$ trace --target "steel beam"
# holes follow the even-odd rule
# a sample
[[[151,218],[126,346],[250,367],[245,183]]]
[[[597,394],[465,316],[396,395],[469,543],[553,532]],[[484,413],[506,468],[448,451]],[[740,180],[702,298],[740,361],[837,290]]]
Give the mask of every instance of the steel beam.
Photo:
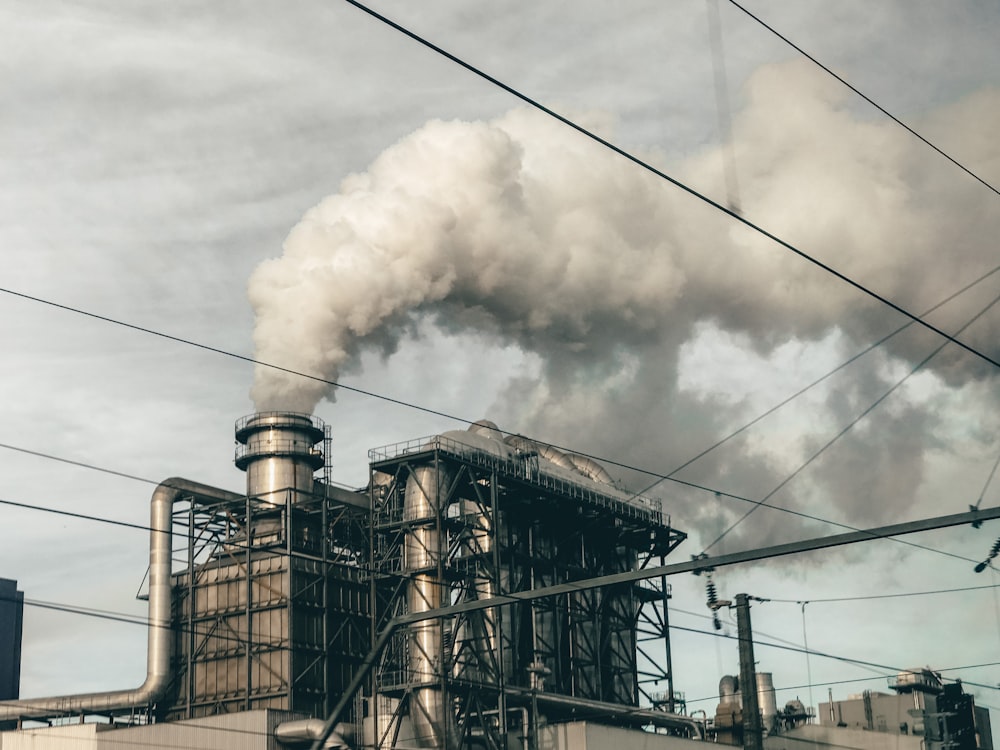
[[[835,547],[974,523],[1000,518],[1000,507],[973,510],[968,512],[930,518],[788,543],[712,557],[701,558],[674,564],[612,574],[521,592],[517,592],[430,610],[398,616],[389,621],[376,639],[372,649],[361,665],[325,724],[322,737],[315,740],[311,750],[320,750],[347,706],[360,686],[391,635],[400,626],[429,619],[449,617],[467,612],[596,588],[604,586],[727,566]]]

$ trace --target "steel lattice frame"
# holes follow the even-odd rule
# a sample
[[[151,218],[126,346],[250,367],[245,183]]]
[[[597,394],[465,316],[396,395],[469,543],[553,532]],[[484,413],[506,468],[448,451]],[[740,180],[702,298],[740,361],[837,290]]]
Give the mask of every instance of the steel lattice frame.
[[[179,719],[261,708],[272,708],[321,715],[329,711],[370,646],[368,584],[362,570],[368,547],[368,535],[363,512],[334,501],[312,495],[290,498],[282,511],[249,497],[230,502],[203,502],[194,498],[175,507],[174,519],[175,559],[184,563],[174,574],[175,686],[166,718]]]
[[[379,632],[390,619],[407,614],[407,576],[433,574],[443,589],[442,603],[453,604],[636,568],[654,558],[661,559],[686,537],[660,518],[643,516],[620,503],[588,502],[532,480],[538,473],[537,464],[511,471],[505,461],[453,450],[448,444],[431,438],[404,451],[374,452],[371,466],[373,593],[372,633]],[[523,710],[533,677],[545,679],[543,690],[588,699],[636,706],[647,692],[639,686],[648,678],[650,654],[641,644],[647,623],[661,620],[666,598],[654,601],[633,583],[601,590],[577,592],[532,602],[479,610],[445,620],[436,632],[438,656],[433,674],[411,674],[409,658],[420,639],[406,626],[392,637],[376,665],[368,690],[373,720],[386,740],[400,729],[395,720],[411,710],[421,710],[413,694],[428,687],[439,690],[450,713],[442,732],[458,741],[475,734],[480,740],[499,747],[514,709]],[[419,468],[431,465],[449,480],[437,486],[427,514],[420,518],[404,518],[406,484]],[[429,564],[425,570],[404,570],[404,547],[428,538],[437,540],[437,549],[421,549]],[[658,674],[669,680],[669,668],[660,666]],[[666,627],[657,632],[666,639]]]

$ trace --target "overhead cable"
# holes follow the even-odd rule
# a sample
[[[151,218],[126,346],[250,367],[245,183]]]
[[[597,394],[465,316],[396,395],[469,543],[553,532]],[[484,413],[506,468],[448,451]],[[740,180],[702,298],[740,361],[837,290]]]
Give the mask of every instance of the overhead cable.
[[[0,504],[30,510],[34,510],[62,515],[149,531],[150,527],[137,524],[32,504],[0,499]],[[0,447],[61,461],[72,465],[104,472],[112,475],[130,478],[150,484],[159,484],[151,480],[96,466],[88,463],[70,460],[6,444],[0,442]],[[808,520],[826,524],[850,531],[863,531],[857,527],[781,506],[767,505],[772,509]],[[735,494],[719,491],[700,485],[675,478],[662,477],[677,484],[704,492],[754,505],[759,502]],[[976,561],[960,555],[895,537],[889,537],[890,541],[968,562],[976,563]],[[628,469],[649,474],[654,473],[607,459],[607,463]]]
[[[947,346],[949,342],[945,341],[938,345],[929,355],[912,367],[910,371],[899,380],[815,452],[807,460],[728,527],[703,549],[703,553],[713,547],[757,510],[768,503],[768,501],[859,422],[871,413],[878,406]],[[1000,294],[957,330],[956,335],[964,331],[1000,301]]]
[[[736,437],[803,394],[831,377],[862,357],[881,346],[913,325],[913,320],[908,322],[882,337],[867,347],[853,355],[834,368],[765,411],[756,417],[712,444],[659,479],[635,493],[636,496],[643,495],[722,445]],[[999,271],[1000,264],[926,310],[921,315],[922,319]]]
[[[992,192],[1000,197],[1000,190],[975,173],[898,118],[820,61],[740,4],[734,0],[729,0],[730,3],[824,71],[891,120]]]
[[[480,69],[359,2],[355,0],[343,0],[415,41],[510,94],[530,106],[542,112],[649,172],[657,176],[697,199],[729,216],[733,219],[866,295],[915,322],[922,327],[955,344],[966,351],[1000,369],[1000,361],[959,340],[858,281],[786,241],[735,211],[721,204],[676,178],[657,168],[635,155]]]

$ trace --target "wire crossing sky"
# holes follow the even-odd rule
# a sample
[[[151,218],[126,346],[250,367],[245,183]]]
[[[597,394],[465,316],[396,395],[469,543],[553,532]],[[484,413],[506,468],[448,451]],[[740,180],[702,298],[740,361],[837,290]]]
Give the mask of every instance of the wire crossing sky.
[[[254,359],[320,377],[310,398],[333,429],[333,479],[352,488],[366,485],[368,449],[453,428],[455,414],[603,458],[623,485],[637,489],[657,479],[713,446],[656,493],[694,554],[728,526],[925,357],[942,339],[728,215],[723,154],[730,152],[742,215],[791,246],[945,332],[955,332],[995,296],[996,194],[900,126],[901,122],[989,186],[1000,180],[997,12],[972,2],[915,12],[906,2],[741,4],[849,85],[850,89],[731,3],[717,4],[721,56],[713,57],[705,0],[611,8],[599,3],[492,4],[371,2],[365,6],[620,149],[622,154],[516,101],[512,95],[347,3],[261,1],[249,15],[229,1],[197,6],[44,1],[0,11],[0,57],[16,71],[0,114],[0,233],[5,261],[0,287],[92,314],[86,316],[0,294],[3,412],[0,456],[0,498],[144,526],[149,494],[128,477],[86,469],[85,464],[156,480],[179,475],[238,492],[244,479],[232,464],[233,422],[253,410]],[[983,356],[949,345],[797,477],[787,513],[755,513],[718,544],[722,553],[816,535],[824,518],[855,529],[995,504],[998,484],[986,481],[998,457],[995,309],[956,337]],[[145,542],[137,531],[4,505],[0,568],[31,599],[144,617],[144,604],[133,600],[147,562]],[[813,557],[717,575],[720,592],[747,591],[816,599],[974,587],[973,566],[997,536],[988,523],[912,539],[953,558],[880,541],[821,563]],[[998,637],[992,591],[958,590],[948,612],[906,598],[853,601],[850,622],[809,622],[809,647],[884,664],[986,664],[981,649]],[[113,689],[139,682],[146,657],[139,627],[85,618],[67,638],[66,614],[32,610],[25,647],[22,695]],[[677,690],[711,696],[717,684],[713,642],[679,631],[674,637]],[[833,682],[857,676],[814,661],[808,681],[801,657],[763,656],[778,685]],[[755,612],[758,628],[789,641],[800,637],[800,619],[774,607]],[[719,140],[715,80],[725,73],[732,137]],[[702,608],[700,580],[674,582],[677,608]],[[972,676],[987,685],[1000,682],[995,666]],[[122,666],[110,671],[99,657],[113,648]],[[706,200],[669,185],[657,172],[669,176]],[[735,651],[720,645],[720,661],[735,663]]]

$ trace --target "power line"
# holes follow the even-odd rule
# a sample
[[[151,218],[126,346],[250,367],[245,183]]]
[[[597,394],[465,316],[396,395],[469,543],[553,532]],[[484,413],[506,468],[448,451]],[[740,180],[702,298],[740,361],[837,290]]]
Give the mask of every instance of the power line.
[[[943,589],[925,591],[856,596],[823,598],[784,599],[765,597],[760,597],[763,601],[779,603],[807,604],[847,602],[923,596],[956,593],[1000,588],[1000,584]]]
[[[74,466],[140,482],[155,485],[160,484],[151,479],[98,466],[88,463],[62,457],[6,443],[0,442],[0,448],[6,449]]]
[[[105,522],[146,531],[153,531],[150,527],[137,524],[32,504],[0,499],[0,504],[30,510],[34,510],[99,522]],[[0,442],[0,447],[54,460],[83,468],[90,469],[155,485],[159,484],[152,480],[74,460],[66,459],[32,450],[21,448]],[[850,531],[863,531],[857,527],[781,506],[767,505],[768,508],[808,520],[826,524]],[[758,502],[732,493],[724,492],[673,477],[663,476],[662,478],[684,486],[704,492],[754,505]],[[888,537],[889,541],[972,563],[977,561],[949,552],[895,537]],[[655,473],[605,459],[600,459],[610,464],[640,472],[655,475]]]
[[[776,692],[781,691],[800,690],[815,687],[825,687],[829,686],[886,679],[894,676],[898,671],[894,673],[855,678],[779,687],[774,688]],[[938,669],[932,670],[939,673],[966,670],[998,666],[1000,662],[991,662]],[[718,695],[715,695],[692,699],[686,699],[686,703],[694,703],[720,699]],[[707,635],[712,635],[711,631],[702,631]],[[962,685],[971,684],[962,679]],[[987,707],[977,701],[976,705]]]
[[[54,610],[75,615],[136,625],[148,626],[150,622],[146,619],[125,613],[100,610],[55,602],[24,599],[24,605]],[[905,669],[869,661],[805,648],[791,642],[779,643],[759,640],[755,637],[753,645],[820,657],[867,667],[885,670],[895,674]],[[737,636],[719,632],[670,624],[668,629],[731,640],[740,640]],[[192,631],[171,624],[169,629],[174,632],[217,637],[221,640],[228,640],[245,643],[245,639],[238,637],[228,637],[215,631]],[[937,670],[937,672],[965,670],[997,666],[1000,662],[991,662]],[[1000,690],[997,686],[972,682],[962,679],[963,684],[984,688]],[[0,701],[0,705],[22,705],[31,701]],[[12,597],[0,596],[0,601],[17,601]]]
[[[808,643],[800,643],[782,638],[765,632],[760,630],[755,627],[753,633],[756,638],[764,637],[776,642],[785,644],[801,648],[805,650],[808,658],[809,650]],[[702,619],[706,619],[710,621],[714,621],[714,617],[680,609],[675,607],[670,607],[670,613],[680,613]],[[725,622],[730,627],[736,628],[737,626],[730,616]],[[872,669],[868,667],[863,667],[866,669]]]
[[[412,613],[394,617],[380,633],[364,663],[369,667],[388,639],[399,625],[443,618],[505,604],[527,602],[574,592],[637,581],[654,576],[667,576],[694,570],[702,564],[720,567],[756,560],[855,543],[885,536],[914,533],[921,530],[941,528],[967,523],[974,513],[964,513],[927,519],[868,530],[855,534],[845,534],[762,548],[733,554],[717,556],[707,561],[692,561],[636,571],[629,571],[547,586],[542,588],[501,594],[487,599],[468,601],[438,608],[426,612]],[[356,674],[327,721],[324,731],[328,734],[347,702],[365,676],[367,670]],[[982,512],[989,518],[1000,516],[1000,508],[992,508]],[[863,661],[822,654],[855,664]],[[773,644],[763,644],[776,648]]]
[[[355,0],[345,0],[354,6],[508,92],[534,107],[719,210],[880,302],[972,354],[998,367],[1000,363],[923,320],[831,267],[821,262],[684,184],[626,151],[478,69],[368,8]],[[182,338],[5,288],[0,288],[2,292],[177,342],[182,343],[250,363],[324,383],[339,388],[466,424],[474,421],[440,411],[298,371]],[[654,477],[676,481],[672,477],[596,456],[588,456],[622,468],[638,471]],[[688,486],[713,493],[719,496],[754,502],[728,493],[721,493],[692,483],[678,482]],[[803,514],[799,514],[814,520],[830,522]],[[848,529],[853,527],[841,524],[834,524]]]
[[[828,74],[878,110],[880,112],[933,150],[995,194],[1000,196],[1000,190],[972,171],[898,118],[861,91],[775,29],[734,0],[729,0],[730,3]]]
[[[99,610],[59,603],[25,599],[25,604],[50,609],[136,624],[148,625],[150,620],[123,613]],[[57,509],[0,499],[0,504],[32,510],[41,511],[145,531],[152,531],[151,527],[117,520]],[[975,586],[964,588],[855,597],[847,597],[827,599],[809,599],[809,603],[848,601],[937,594],[1000,588],[1000,584],[995,585]],[[755,597],[756,601],[801,604],[803,600],[781,599],[773,599],[766,597]],[[671,611],[702,618],[712,619],[708,616],[672,607]],[[783,639],[761,632],[757,634],[778,640]],[[238,542],[233,542],[233,546],[240,546]],[[193,631],[198,635],[205,635],[197,631]],[[282,551],[282,554],[295,554]],[[802,648],[803,653],[808,652]]]
[[[948,342],[946,341],[938,345],[929,355],[912,367],[910,371],[899,380],[821,447],[801,465],[733,523],[704,548],[703,553],[710,549],[761,507],[767,504],[770,499],[804,470],[838,440],[869,414],[947,346]],[[1000,301],[1000,294],[956,331],[960,334]]]
[[[672,177],[520,92],[354,0],[345,0],[359,9],[520,99],[688,193],[714,207],[845,282],[909,318],[911,322],[922,326],[975,355],[999,367],[1000,363],[951,336],[850,278],[805,253]],[[291,369],[144,327],[132,324],[5,288],[0,288],[2,292],[177,342],[182,343],[250,363],[324,383],[332,386],[466,424],[472,425],[473,421],[422,406]],[[622,468],[638,471],[654,477],[676,481],[671,477],[595,456],[588,456]],[[682,482],[692,487],[712,492],[717,495],[744,500],[756,504],[747,514],[752,513],[761,503]],[[843,524],[834,524],[846,528],[854,528]]]
[[[359,2],[355,0],[344,1],[470,72],[608,149],[636,165],[673,185],[693,197],[714,208],[859,291],[979,358],[1000,369],[1000,361],[951,336],[941,329],[921,319],[916,315],[826,263],[809,254],[732,210],[608,140],[480,69]]]
[[[807,653],[813,656],[830,659],[836,661],[887,670],[893,673],[908,671],[904,668],[896,667],[866,660],[852,658],[815,650],[806,650],[797,646],[754,640],[754,645],[762,647],[803,654]],[[702,630],[680,626],[670,625],[670,629],[676,629],[680,631],[712,636],[729,640],[739,641],[739,637],[718,632]],[[1000,690],[999,686],[973,682],[962,679],[963,684],[987,689]],[[995,666],[998,662],[975,665],[977,667]],[[974,667],[964,667],[969,670]]]
[[[747,423],[723,437],[674,469],[662,479],[658,479],[635,494],[642,495],[650,491],[663,481],[673,476],[709,453],[742,433],[819,384],[823,382],[913,325],[913,321],[908,321],[849,358],[836,367],[765,411]],[[925,317],[980,283],[999,271],[1000,264],[923,312],[920,317]]]

